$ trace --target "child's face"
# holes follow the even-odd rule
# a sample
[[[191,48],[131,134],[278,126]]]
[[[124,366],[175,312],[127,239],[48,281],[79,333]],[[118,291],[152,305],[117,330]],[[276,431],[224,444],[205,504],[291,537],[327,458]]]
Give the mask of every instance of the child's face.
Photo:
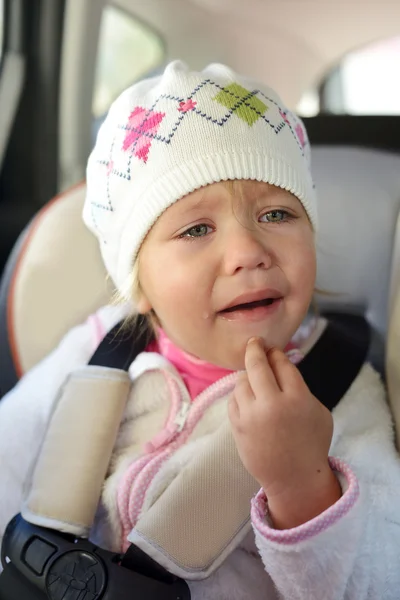
[[[204,360],[234,370],[244,369],[245,344],[253,336],[263,337],[266,347],[284,348],[302,321],[308,309],[314,287],[316,268],[314,235],[306,213],[299,200],[285,190],[260,182],[243,181],[232,186],[222,183],[213,184],[195,191],[168,208],[158,220],[148,235],[140,251],[139,277],[141,289],[138,304],[139,311],[145,313],[152,308],[167,335],[182,349]],[[237,308],[232,310],[225,310],[233,305]]]

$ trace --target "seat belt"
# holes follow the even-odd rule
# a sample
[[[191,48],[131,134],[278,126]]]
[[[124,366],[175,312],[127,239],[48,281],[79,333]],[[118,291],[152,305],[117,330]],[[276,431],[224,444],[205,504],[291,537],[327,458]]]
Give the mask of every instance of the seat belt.
[[[370,326],[364,317],[342,313],[327,312],[323,315],[327,322],[327,327],[313,347],[297,366],[311,392],[331,411],[341,399],[349,388],[367,359],[371,336]],[[118,368],[126,371],[138,354],[154,339],[146,324],[145,318],[138,321],[137,332],[128,336],[118,323],[105,337],[91,358],[89,365]]]
[[[124,598],[129,596],[110,596],[108,591],[115,583],[112,577],[129,580],[127,573],[141,576],[147,583],[153,581],[165,586],[165,595],[159,588],[157,598],[190,598],[188,587],[178,576],[187,579],[201,579],[211,574],[250,530],[250,501],[258,487],[245,470],[232,446],[232,435],[226,423],[212,436],[212,444],[196,457],[196,470],[192,462],[182,470],[168,488],[138,522],[129,539],[135,542],[124,556],[117,559],[112,553],[108,553],[85,541],[75,543],[77,535],[84,535],[91,524],[89,511],[80,522],[71,518],[66,506],[62,515],[59,507],[55,518],[49,518],[54,481],[43,476],[44,470],[39,468],[42,476],[35,481],[37,466],[28,500],[41,500],[36,505],[36,511],[17,517],[10,523],[3,541],[2,558],[4,572],[0,577],[0,600],[15,600],[6,581],[14,580],[18,572],[26,584],[40,586],[52,599],[58,595],[49,595],[52,581],[62,581],[64,593],[71,584],[71,562],[66,561],[65,556],[75,549],[83,553],[82,562],[95,572],[98,564],[106,565],[107,576],[101,592],[92,592],[91,598]],[[363,318],[345,315],[331,315],[325,331],[298,367],[312,393],[332,411],[354,381],[367,357],[369,342],[369,326]],[[105,338],[90,361],[91,368],[108,376],[113,372],[125,373],[134,358],[147,345],[146,332],[132,340],[117,326]],[[231,500],[224,504],[224,522],[230,523],[217,537],[210,534],[220,529],[220,503],[212,501],[217,496]],[[201,477],[199,482],[198,473],[208,474],[213,469],[220,475],[225,459],[228,453],[228,472],[232,475],[231,480],[218,477]],[[54,529],[72,524],[82,528],[70,536],[43,528],[43,522]],[[155,598],[149,587],[139,595],[144,600]],[[53,448],[47,447],[47,455],[56,449],[57,436],[51,436]],[[37,550],[38,538],[48,550],[41,554]],[[37,511],[44,499],[48,500],[44,514]],[[202,543],[198,545],[198,537],[193,537],[194,531],[202,533]],[[56,460],[58,471],[64,472],[64,464]],[[71,480],[64,479],[64,489],[71,487]],[[76,495],[75,504],[82,504],[82,496]],[[94,413],[92,417],[92,429],[96,430]],[[208,549],[203,546],[208,538],[210,542]],[[85,434],[85,428],[80,427],[80,435]],[[63,435],[58,423],[57,434]],[[68,600],[68,595],[58,596]],[[183,497],[185,506],[178,499]],[[118,402],[119,410],[124,402]],[[220,481],[223,488],[217,490]],[[17,599],[24,600],[20,593]]]

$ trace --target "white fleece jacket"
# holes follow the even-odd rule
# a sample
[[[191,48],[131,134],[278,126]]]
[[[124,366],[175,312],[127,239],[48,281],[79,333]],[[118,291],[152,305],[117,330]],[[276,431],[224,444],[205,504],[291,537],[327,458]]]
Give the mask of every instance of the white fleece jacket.
[[[384,392],[378,376],[369,365],[365,365],[349,391],[334,410],[334,434],[330,452],[332,468],[338,471],[343,490],[343,497],[327,511],[312,521],[292,530],[276,531],[269,525],[266,501],[261,492],[252,502],[253,533],[229,556],[218,570],[206,580],[189,583],[193,600],[285,599],[290,600],[394,600],[400,598],[400,460],[393,445],[393,427]],[[98,323],[108,330],[124,315],[124,311],[105,306],[98,314],[96,321],[92,319],[71,331],[52,354],[22,379],[20,383],[0,402],[0,541],[10,518],[20,510],[23,485],[33,457],[37,452],[47,425],[58,390],[69,373],[87,363],[97,344]]]

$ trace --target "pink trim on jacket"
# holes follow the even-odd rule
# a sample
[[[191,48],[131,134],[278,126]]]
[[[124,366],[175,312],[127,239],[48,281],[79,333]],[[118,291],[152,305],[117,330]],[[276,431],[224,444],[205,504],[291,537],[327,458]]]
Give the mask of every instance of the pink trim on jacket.
[[[339,459],[330,457],[329,462],[332,469],[344,475],[348,483],[348,487],[346,491],[340,499],[325,511],[313,519],[297,527],[286,530],[277,530],[270,526],[267,521],[268,513],[268,502],[263,490],[261,490],[252,501],[251,516],[253,524],[259,532],[264,537],[270,541],[277,542],[283,544],[295,544],[311,538],[326,530],[348,513],[358,500],[360,492],[357,478],[348,465],[343,461]]]
[[[176,419],[185,401],[176,378],[166,370],[162,370],[170,393],[171,405],[169,416],[162,430],[146,444],[144,450],[146,454],[133,462],[126,471],[118,487],[117,498],[118,509],[121,522],[123,551],[130,545],[126,538],[138,520],[148,488],[166,460],[184,444],[205,411],[213,402],[233,390],[236,379],[236,373],[209,363],[187,353],[174,344],[160,328],[158,338],[147,346],[146,352],[158,352],[175,367],[184,382],[193,403],[183,417],[180,425]],[[285,349],[293,363],[299,362],[303,356],[291,342]]]
[[[206,410],[219,399],[228,395],[234,388],[236,380],[235,372],[212,385],[196,398],[196,402],[192,403],[181,431],[177,428],[175,438],[164,447],[158,449],[150,455],[146,455],[134,461],[126,471],[118,487],[118,507],[122,528],[122,550],[126,550],[129,544],[126,538],[136,523],[140,513],[148,487],[163,465],[178,449],[184,445]]]

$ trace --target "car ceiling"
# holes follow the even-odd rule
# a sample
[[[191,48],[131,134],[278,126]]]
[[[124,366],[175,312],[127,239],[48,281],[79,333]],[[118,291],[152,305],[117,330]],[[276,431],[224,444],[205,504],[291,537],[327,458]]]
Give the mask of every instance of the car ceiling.
[[[150,25],[161,34],[166,43],[168,60],[182,58],[190,63],[192,68],[202,68],[209,62],[224,62],[249,76],[269,83],[278,90],[288,105],[295,106],[304,91],[316,85],[325,73],[338,62],[343,55],[366,44],[400,34],[400,2],[383,0],[369,1],[358,0],[354,1],[316,0],[312,1],[262,0],[165,0],[118,0],[113,3],[124,9]]]

